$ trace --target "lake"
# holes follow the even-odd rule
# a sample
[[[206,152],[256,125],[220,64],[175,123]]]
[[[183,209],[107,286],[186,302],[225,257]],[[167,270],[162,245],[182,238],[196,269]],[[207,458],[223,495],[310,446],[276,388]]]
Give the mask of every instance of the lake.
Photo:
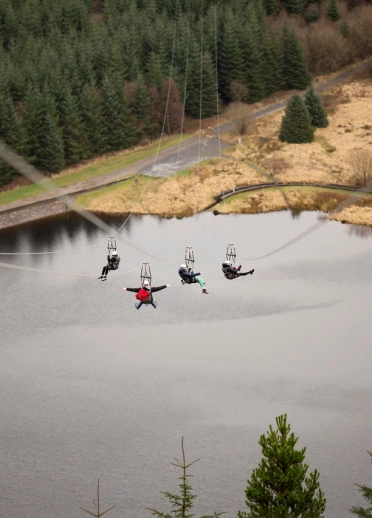
[[[286,212],[258,215],[213,216],[210,212],[182,220],[134,216],[119,234],[118,251],[122,259],[120,272],[110,272],[106,283],[97,280],[106,259],[107,235],[73,214],[0,231],[0,253],[57,252],[45,255],[1,255],[0,261],[31,270],[0,268],[1,301],[0,400],[1,471],[0,510],[8,518],[62,518],[86,515],[79,507],[92,508],[99,477],[102,509],[117,504],[107,517],[151,517],[146,506],[169,512],[170,506],[160,491],[178,492],[178,471],[170,463],[181,456],[181,436],[185,437],[186,458],[201,460],[191,468],[193,491],[197,494],[196,513],[223,511],[231,518],[245,508],[245,483],[262,457],[258,441],[279,414],[286,413],[301,447],[305,446],[309,471],[319,469],[321,486],[327,498],[326,518],[350,516],[349,507],[364,504],[354,483],[371,485],[371,463],[366,450],[372,450],[372,361],[371,332],[372,236],[370,230],[329,222],[288,248],[259,261],[241,259],[266,255],[317,223],[317,213],[303,213],[295,220]],[[150,256],[130,247],[127,242],[163,259],[150,259],[154,286],[170,283],[171,287],[156,294],[157,310],[148,305],[136,311],[134,294],[120,288],[139,286],[139,268]],[[201,270],[210,294],[202,295],[199,285],[182,286],[177,271],[184,258],[184,248],[194,246],[197,271]],[[255,268],[254,275],[231,281],[224,280],[220,267],[229,241],[235,243],[242,271]],[[124,218],[108,220],[114,229],[120,226]]]

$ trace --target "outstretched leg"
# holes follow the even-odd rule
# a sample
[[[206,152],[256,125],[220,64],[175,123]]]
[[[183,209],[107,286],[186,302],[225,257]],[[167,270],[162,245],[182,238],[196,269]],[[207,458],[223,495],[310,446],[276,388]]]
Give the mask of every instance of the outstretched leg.
[[[237,275],[238,277],[243,276],[247,276],[245,275],[251,274],[251,276],[254,272],[254,269],[251,270],[247,272],[241,272],[243,273],[238,272]]]
[[[143,302],[139,301],[135,304],[136,309],[139,310],[142,305],[142,303]]]
[[[151,304],[156,310],[157,307],[157,302],[153,301],[152,300]]]

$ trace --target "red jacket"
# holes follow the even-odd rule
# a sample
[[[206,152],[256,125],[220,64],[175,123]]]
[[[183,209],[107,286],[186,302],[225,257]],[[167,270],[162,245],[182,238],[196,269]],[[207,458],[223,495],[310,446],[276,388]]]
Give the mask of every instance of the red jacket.
[[[135,296],[137,300],[140,300],[141,302],[145,302],[151,295],[152,294],[148,291],[141,288],[136,294]]]

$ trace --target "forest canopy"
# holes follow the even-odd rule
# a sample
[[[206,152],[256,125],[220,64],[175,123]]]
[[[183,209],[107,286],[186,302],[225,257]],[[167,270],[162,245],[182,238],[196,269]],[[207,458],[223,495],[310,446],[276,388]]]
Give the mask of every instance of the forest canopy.
[[[184,107],[187,116],[196,118],[214,116],[218,108],[217,99],[225,103],[234,100],[237,91],[244,102],[252,103],[280,89],[304,89],[310,84],[305,55],[296,31],[285,23],[280,29],[271,21],[281,11],[306,13],[305,0],[285,0],[282,5],[275,0],[193,0],[9,0],[0,1],[0,137],[39,169],[48,172],[58,172],[65,166],[101,154],[127,148],[145,138],[158,136],[162,128],[168,133],[179,132]],[[8,182],[16,173],[0,162],[0,184]],[[166,122],[164,117],[168,94],[169,104]],[[218,80],[218,98],[216,94],[216,76]]]

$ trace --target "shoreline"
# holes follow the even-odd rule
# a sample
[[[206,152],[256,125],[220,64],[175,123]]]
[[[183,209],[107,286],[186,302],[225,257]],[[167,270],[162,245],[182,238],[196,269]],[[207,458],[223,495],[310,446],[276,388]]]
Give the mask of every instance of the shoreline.
[[[242,186],[233,191],[227,191],[218,195],[214,196],[215,201],[207,207],[196,212],[199,213],[209,211],[216,215],[233,214],[263,214],[269,212],[276,212],[288,210],[294,215],[307,211],[318,211],[327,214],[348,198],[355,197],[355,203],[365,202],[368,197],[372,207],[372,190],[367,192],[360,192],[357,187],[337,185],[295,184],[293,182],[286,184],[262,184]],[[40,202],[15,210],[10,210],[0,214],[0,230],[13,227],[34,221],[46,219],[61,214],[71,212],[74,208],[67,208],[65,202],[60,200],[53,200]],[[344,212],[350,209],[349,207],[330,219],[357,226],[372,227],[372,222],[366,221],[362,214],[360,218],[351,210],[353,217]],[[300,195],[302,191],[313,191],[319,195],[328,194],[330,190],[335,192],[331,205],[328,197],[323,197],[321,203],[315,198],[312,203],[308,199],[302,203],[300,198],[296,199],[294,203],[288,202],[287,193],[291,194]],[[276,195],[276,200],[263,207],[258,206],[255,197],[264,195],[265,191],[271,194],[276,193],[281,199],[281,204]],[[125,216],[126,213],[106,210],[94,210],[93,213],[99,216]],[[133,215],[165,216],[159,211],[133,211]],[[177,214],[169,213],[167,219],[175,218],[193,217],[193,214]],[[246,203],[239,207],[234,207],[234,203],[242,200]],[[249,206],[249,197],[256,201]],[[280,192],[285,190],[287,194]]]

